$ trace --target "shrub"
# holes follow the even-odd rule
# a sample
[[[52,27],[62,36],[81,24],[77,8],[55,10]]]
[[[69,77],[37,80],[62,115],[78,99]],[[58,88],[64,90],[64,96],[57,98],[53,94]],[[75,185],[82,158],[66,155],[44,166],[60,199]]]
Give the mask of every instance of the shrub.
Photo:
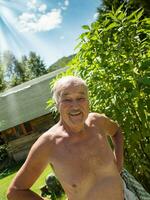
[[[115,120],[120,124],[124,131],[125,139],[125,145],[124,149],[125,155],[125,166],[145,187],[150,192],[149,178],[150,176],[150,144],[150,137],[149,133],[150,127],[150,103],[149,99],[150,95],[149,91],[150,81],[150,74],[149,70],[150,64],[150,18],[141,19],[143,12],[142,10],[138,10],[129,15],[128,16],[126,11],[122,11],[120,6],[117,11],[113,11],[104,13],[99,20],[94,22],[90,26],[84,25],[85,32],[80,35],[80,41],[77,47],[79,50],[76,56],[73,60],[70,68],[66,74],[77,74],[87,81],[89,89],[91,111],[103,112],[111,118]]]
[[[0,166],[0,170],[3,170],[5,167],[6,169],[6,167],[8,164],[8,158],[9,158],[7,150],[7,146],[5,145],[0,145],[0,164],[1,162]]]
[[[112,11],[103,15],[103,20],[97,21],[91,24],[91,26],[82,26],[87,31],[80,35],[79,51],[76,57],[72,63],[71,71],[86,79],[90,91],[91,111],[103,112],[118,122],[122,127],[125,133],[125,146],[124,150],[125,154],[125,164],[128,170],[150,191],[150,185],[148,184],[150,175],[150,171],[149,167],[150,163],[150,158],[149,154],[150,150],[150,137],[149,133],[150,127],[150,103],[149,99],[150,95],[149,91],[150,81],[150,75],[149,71],[150,63],[150,18],[146,18],[140,21],[143,12],[142,10],[138,10],[128,16],[126,12],[121,11],[121,6],[116,12]]]

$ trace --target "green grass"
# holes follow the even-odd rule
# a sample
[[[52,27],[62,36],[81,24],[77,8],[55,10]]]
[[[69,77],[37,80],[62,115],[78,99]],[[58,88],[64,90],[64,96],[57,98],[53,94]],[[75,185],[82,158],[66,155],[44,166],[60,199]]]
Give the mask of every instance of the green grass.
[[[5,178],[4,176],[0,176],[0,200],[7,200],[6,196],[6,192],[8,187],[10,184],[10,183],[18,170],[19,167],[20,169],[20,166],[16,166],[18,167],[15,167],[15,169],[10,170],[9,175],[5,175]],[[53,170],[49,167],[51,166],[48,166],[41,175],[38,179],[34,184],[31,189],[35,192],[39,194],[40,194],[40,192],[39,188],[44,185],[45,185],[45,180],[46,176]],[[61,200],[65,200],[65,197],[62,197]]]

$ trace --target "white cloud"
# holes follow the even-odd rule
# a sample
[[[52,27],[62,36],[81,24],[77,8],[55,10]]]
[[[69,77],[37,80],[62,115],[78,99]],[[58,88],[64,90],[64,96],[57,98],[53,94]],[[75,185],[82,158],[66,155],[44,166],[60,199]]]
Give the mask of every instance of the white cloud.
[[[37,8],[37,4],[36,0],[28,0],[27,4],[27,8],[30,9],[36,10],[35,9]]]
[[[21,14],[18,18],[19,27],[21,32],[33,32],[48,31],[52,29],[56,28],[61,24],[62,20],[62,15],[61,11],[64,10],[66,10],[69,5],[69,0],[64,0],[63,3],[58,1],[59,9],[53,9],[50,11],[47,10],[47,5],[44,3],[39,3],[39,1],[37,0],[28,0],[27,3],[27,11]]]
[[[63,10],[66,10],[69,5],[69,0],[64,0],[64,5],[61,6],[62,11]]]
[[[69,4],[69,0],[65,0],[64,3],[65,6],[68,6]]]
[[[47,31],[55,28],[59,26],[62,21],[61,10],[59,9],[53,9],[52,11],[47,13],[46,15],[42,15],[39,19],[37,23],[37,27],[38,31]]]
[[[19,19],[21,22],[25,22],[28,21],[29,23],[30,19],[32,21],[36,21],[36,17],[34,13],[23,13],[20,17],[19,15]]]
[[[47,7],[47,5],[45,4],[41,4],[39,8],[38,7],[39,12],[45,13],[44,12],[46,11]]]
[[[56,28],[60,25],[62,21],[61,10],[59,9],[54,9],[42,15],[37,15],[37,13],[23,13],[20,17],[19,15],[18,21],[19,19],[20,30],[23,32],[33,32],[48,31],[52,29]]]
[[[68,8],[64,6],[61,7],[62,10],[66,10]]]

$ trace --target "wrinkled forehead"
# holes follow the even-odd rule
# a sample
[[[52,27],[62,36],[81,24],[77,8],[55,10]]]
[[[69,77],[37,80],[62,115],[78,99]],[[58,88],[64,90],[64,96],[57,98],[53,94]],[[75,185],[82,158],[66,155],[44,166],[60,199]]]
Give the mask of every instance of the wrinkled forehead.
[[[87,95],[87,90],[85,86],[83,85],[71,85],[67,87],[62,87],[62,89],[60,91],[60,96],[65,96],[75,94],[83,95]]]

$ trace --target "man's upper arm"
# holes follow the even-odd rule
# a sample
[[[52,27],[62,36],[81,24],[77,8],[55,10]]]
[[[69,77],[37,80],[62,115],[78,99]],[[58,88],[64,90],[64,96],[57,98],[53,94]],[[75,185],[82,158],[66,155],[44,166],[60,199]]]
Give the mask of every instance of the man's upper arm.
[[[11,185],[11,187],[16,189],[19,190],[25,190],[30,188],[34,183],[40,175],[45,168],[49,162],[49,146],[47,138],[41,136],[35,143],[32,147],[27,158],[25,162],[21,168],[18,172]]]

